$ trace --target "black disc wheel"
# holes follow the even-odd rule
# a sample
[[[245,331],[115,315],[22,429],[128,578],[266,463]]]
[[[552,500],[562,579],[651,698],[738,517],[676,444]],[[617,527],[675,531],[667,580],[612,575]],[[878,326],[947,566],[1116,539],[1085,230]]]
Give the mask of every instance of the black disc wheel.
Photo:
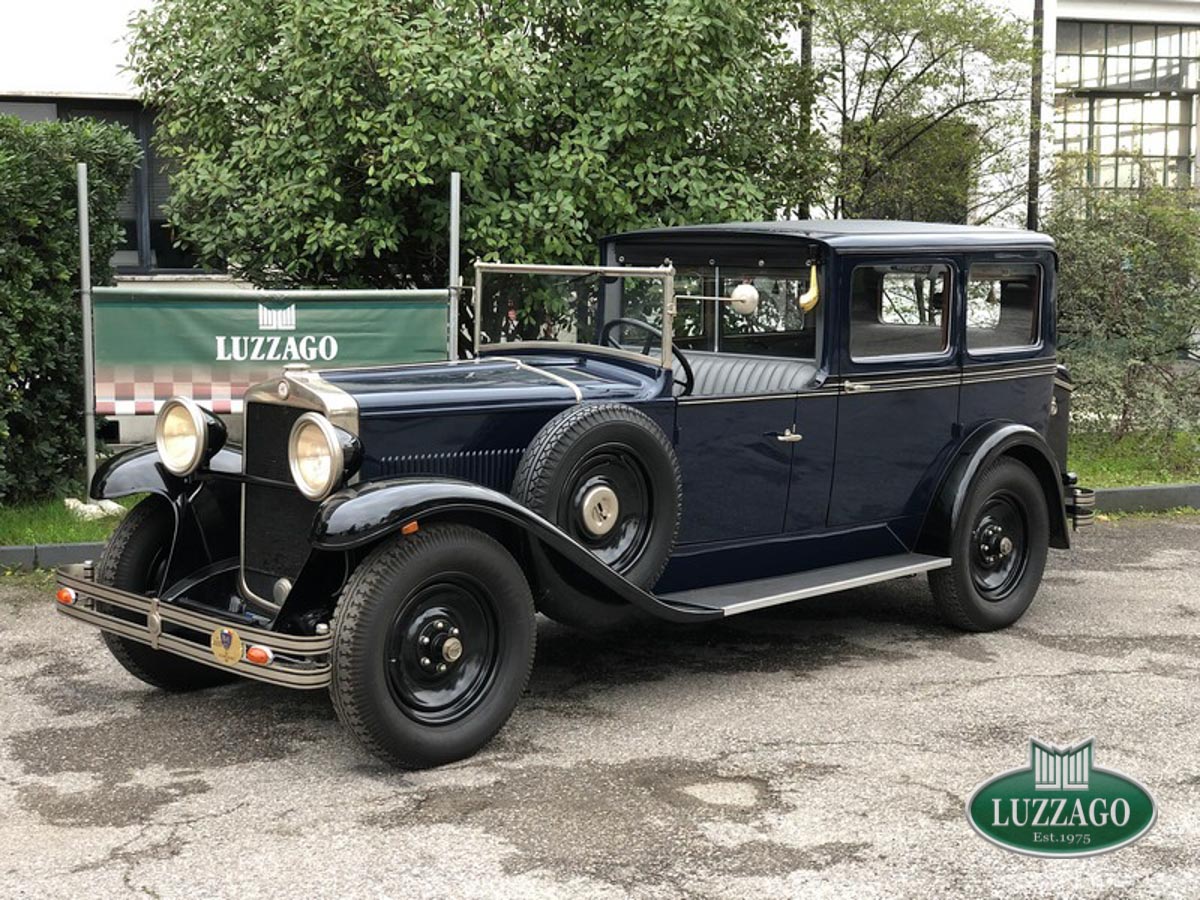
[[[598,446],[581,458],[566,478],[568,489],[560,495],[555,519],[570,535],[618,572],[628,572],[644,553],[651,531],[653,508],[648,471],[629,443],[613,442]]]
[[[444,523],[383,543],[360,563],[342,595],[335,613],[331,695],[340,719],[370,752],[404,768],[423,768],[466,758],[484,746],[507,721],[527,683],[533,660],[536,635],[533,600],[521,569],[505,548],[483,532],[464,526]]]
[[[1028,561],[1029,550],[1025,517],[1019,498],[1006,491],[1002,491],[989,497],[979,514],[972,532],[971,574],[974,586],[979,595],[990,602],[1002,602],[1019,583]]]
[[[174,513],[166,501],[158,497],[147,497],[127,513],[110,537],[96,567],[96,582],[147,596],[155,595],[160,589],[174,534]],[[185,692],[227,683],[237,678],[232,673],[187,660],[166,652],[153,649],[145,644],[108,632],[102,632],[102,640],[115,659],[132,675],[150,685],[170,692]],[[119,608],[110,606],[105,611],[121,616]]]
[[[416,589],[394,618],[387,652],[389,685],[394,701],[416,722],[433,725],[453,722],[469,714],[476,707],[495,677],[499,656],[498,627],[486,587],[469,575],[459,573],[436,577]]]
[[[1046,498],[1033,471],[1015,459],[1001,458],[975,480],[952,534],[951,567],[931,572],[929,578],[934,597],[948,622],[965,630],[984,631],[1005,627],[1020,618],[1032,602],[1040,584],[1048,552],[1049,520]]]
[[[540,431],[523,455],[513,484],[513,497],[557,526],[613,570],[640,588],[651,589],[662,573],[674,547],[681,510],[680,472],[674,449],[664,432],[645,413],[621,404],[586,404],[573,407],[555,417]],[[535,545],[532,552],[539,576],[538,609],[554,620],[586,630],[617,627],[637,618],[637,610],[624,601],[604,598],[586,590],[572,566]]]

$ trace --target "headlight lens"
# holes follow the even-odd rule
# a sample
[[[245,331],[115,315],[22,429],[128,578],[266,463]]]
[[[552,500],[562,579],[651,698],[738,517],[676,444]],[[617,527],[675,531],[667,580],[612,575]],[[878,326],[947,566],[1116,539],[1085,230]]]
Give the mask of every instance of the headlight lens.
[[[292,429],[289,441],[289,465],[294,480],[298,488],[308,499],[317,500],[322,499],[336,487],[344,472],[343,450],[339,439],[328,419],[314,412],[304,414],[298,419]]]
[[[163,464],[173,475],[184,476],[194,472],[203,462],[206,449],[208,430],[204,414],[196,404],[187,398],[177,397],[169,400],[163,405],[156,422],[156,445]]]

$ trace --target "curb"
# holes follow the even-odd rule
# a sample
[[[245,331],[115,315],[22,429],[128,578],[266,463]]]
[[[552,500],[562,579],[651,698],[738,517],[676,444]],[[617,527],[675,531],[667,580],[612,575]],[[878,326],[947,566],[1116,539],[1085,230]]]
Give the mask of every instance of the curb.
[[[88,542],[84,543],[60,543],[37,545],[0,546],[0,568],[26,569],[49,568],[98,559],[105,545],[101,542]]]
[[[1200,484],[1178,484],[1132,487],[1095,489],[1096,502],[1095,507],[1097,512],[1158,512],[1184,507],[1200,508]]]

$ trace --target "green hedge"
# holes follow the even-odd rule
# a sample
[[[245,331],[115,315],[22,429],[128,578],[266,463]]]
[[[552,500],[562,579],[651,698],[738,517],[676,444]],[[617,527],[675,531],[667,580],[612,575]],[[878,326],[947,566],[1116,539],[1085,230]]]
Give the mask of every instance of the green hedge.
[[[0,116],[0,504],[29,500],[59,492],[82,475],[84,453],[81,321],[78,291],[78,244],[76,162],[86,162],[89,166],[92,283],[111,283],[110,259],[122,237],[117,215],[118,203],[140,158],[136,141],[121,127],[88,120],[26,124],[13,117]]]

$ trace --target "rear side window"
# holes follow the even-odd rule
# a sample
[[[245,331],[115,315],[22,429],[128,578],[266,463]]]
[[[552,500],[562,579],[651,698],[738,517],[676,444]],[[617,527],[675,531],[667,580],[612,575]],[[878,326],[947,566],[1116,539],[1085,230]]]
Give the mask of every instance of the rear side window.
[[[1038,344],[1040,337],[1039,317],[1041,276],[1040,267],[1034,264],[975,264],[970,267],[967,282],[967,351],[1030,347]]]
[[[945,264],[889,264],[860,266],[852,272],[850,307],[850,351],[852,359],[861,360],[876,357],[904,355],[938,355],[948,347],[948,316],[950,292],[950,270]]]

